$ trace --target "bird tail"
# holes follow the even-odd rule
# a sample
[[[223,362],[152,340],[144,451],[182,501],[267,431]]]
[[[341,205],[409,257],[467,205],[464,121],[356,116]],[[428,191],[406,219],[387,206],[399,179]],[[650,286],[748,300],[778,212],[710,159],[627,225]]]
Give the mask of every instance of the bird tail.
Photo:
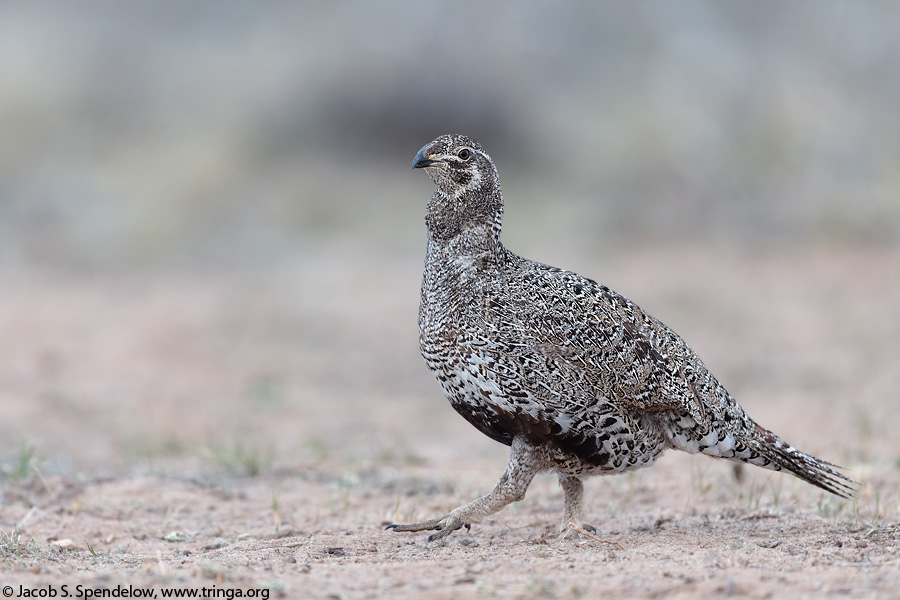
[[[752,449],[749,457],[734,456],[734,460],[739,460],[777,471],[784,470],[807,482],[842,498],[850,498],[857,488],[858,483],[838,471],[838,466],[806,454],[786,443],[771,431],[756,424],[755,434],[748,445]]]

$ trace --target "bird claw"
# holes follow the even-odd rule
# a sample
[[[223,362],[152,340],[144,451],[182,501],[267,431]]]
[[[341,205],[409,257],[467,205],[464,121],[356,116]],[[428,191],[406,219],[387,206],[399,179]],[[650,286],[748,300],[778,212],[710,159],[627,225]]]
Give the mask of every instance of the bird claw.
[[[439,532],[431,535],[427,538],[427,542],[434,542],[449,536],[451,533],[464,527],[466,528],[467,532],[471,530],[471,524],[464,522],[460,519],[451,519],[448,523],[438,528]]]
[[[391,524],[386,527],[386,530],[391,529],[397,532],[413,532],[429,530],[438,530],[442,529],[441,523],[447,516],[420,522],[405,524]]]
[[[574,531],[585,537],[586,537],[600,543],[622,550],[622,546],[616,542],[602,539],[596,535],[596,530],[593,526],[586,524],[581,526],[574,522],[569,522],[565,527],[563,531],[560,532],[559,539],[561,541],[567,538],[570,533]]]
[[[465,526],[468,532],[471,528],[471,524],[456,516],[452,512],[442,517],[421,522],[406,524],[394,524],[388,525],[385,529],[389,529],[398,532],[413,532],[431,530],[436,530],[437,533],[429,535],[427,541],[430,542],[442,539],[451,533]]]

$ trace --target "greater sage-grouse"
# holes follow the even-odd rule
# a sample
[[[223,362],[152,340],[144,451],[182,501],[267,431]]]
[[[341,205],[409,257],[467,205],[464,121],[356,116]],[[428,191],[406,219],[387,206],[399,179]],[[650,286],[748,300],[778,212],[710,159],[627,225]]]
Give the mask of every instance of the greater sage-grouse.
[[[482,433],[512,448],[509,463],[492,492],[438,518],[418,523],[389,525],[396,531],[439,530],[428,539],[439,539],[522,498],[536,472],[556,471],[564,494],[563,528],[571,522],[583,527],[583,476],[618,473],[651,465],[664,450],[672,448],[789,472],[801,479],[843,498],[852,494],[854,482],[827,463],[798,450],[752,420],[676,332],[615,291],[575,273],[527,260],[506,249],[500,241],[503,204],[497,171],[490,157],[476,141],[461,135],[444,135],[419,150],[412,168],[424,168],[438,186],[427,206],[427,247],[419,313],[420,349],[454,409]]]

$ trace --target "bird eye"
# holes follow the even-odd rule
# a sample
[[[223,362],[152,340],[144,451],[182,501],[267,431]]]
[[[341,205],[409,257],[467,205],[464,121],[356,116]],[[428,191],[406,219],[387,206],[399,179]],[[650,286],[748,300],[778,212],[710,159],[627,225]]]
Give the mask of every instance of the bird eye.
[[[470,156],[470,152],[468,148],[464,148],[460,150],[459,150],[457,154],[458,157],[463,160],[467,160]]]

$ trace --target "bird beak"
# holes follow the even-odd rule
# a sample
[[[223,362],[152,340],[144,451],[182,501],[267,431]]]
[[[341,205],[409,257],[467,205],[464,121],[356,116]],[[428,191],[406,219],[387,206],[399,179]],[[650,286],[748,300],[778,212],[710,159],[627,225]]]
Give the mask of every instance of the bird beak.
[[[430,166],[436,162],[427,157],[427,153],[431,148],[431,143],[425,146],[418,152],[413,161],[412,166],[413,169],[426,167]]]

